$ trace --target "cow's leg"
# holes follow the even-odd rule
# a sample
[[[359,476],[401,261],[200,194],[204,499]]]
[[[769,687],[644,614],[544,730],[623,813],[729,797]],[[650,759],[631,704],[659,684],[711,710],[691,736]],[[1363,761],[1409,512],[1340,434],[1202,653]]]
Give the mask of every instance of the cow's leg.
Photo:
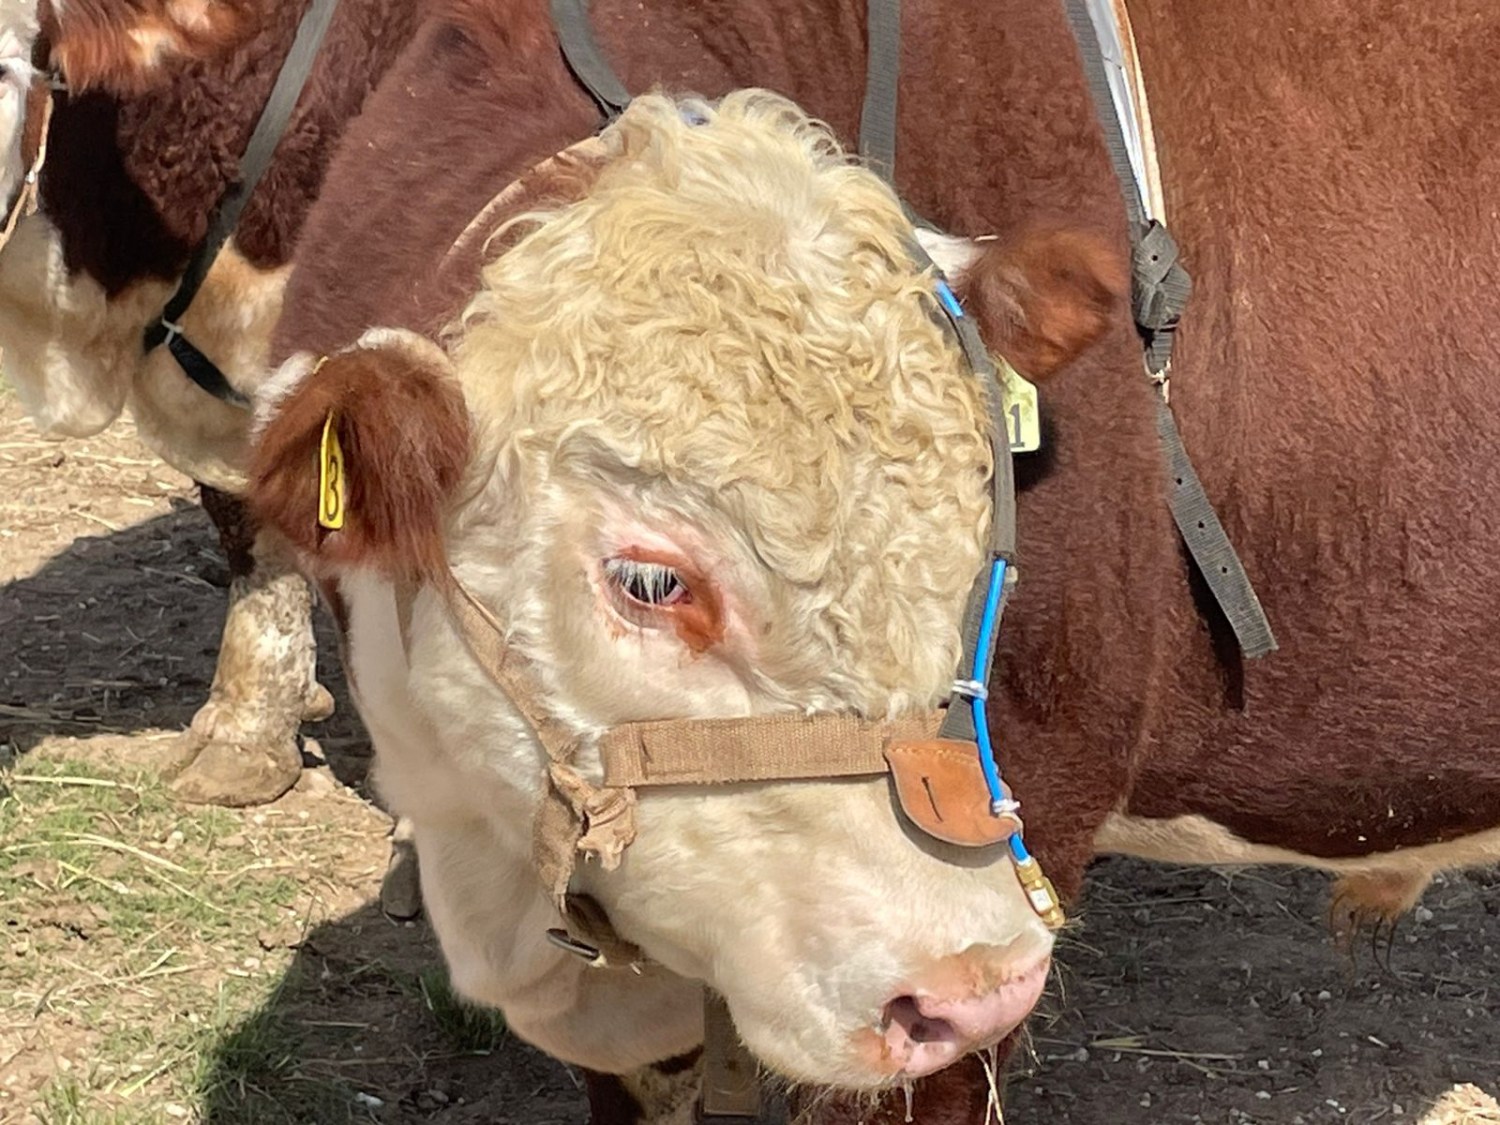
[[[696,1125],[696,1110],[701,1072],[701,1052],[695,1052],[644,1067],[625,1075],[607,1075],[585,1070],[584,1075],[590,1110],[589,1125]]]
[[[422,904],[420,881],[413,826],[409,818],[398,817],[392,831],[388,866],[381,886],[381,907],[386,915],[396,921],[413,920],[421,914]]]
[[[296,735],[301,721],[326,718],[333,710],[332,696],[317,682],[309,587],[292,566],[289,554],[269,536],[258,533],[242,502],[207,486],[200,486],[203,505],[219,532],[231,575],[229,604],[210,698],[193,718],[184,746],[193,758],[171,783],[176,797],[192,803],[245,806],[273,801],[296,783],[302,766]]]

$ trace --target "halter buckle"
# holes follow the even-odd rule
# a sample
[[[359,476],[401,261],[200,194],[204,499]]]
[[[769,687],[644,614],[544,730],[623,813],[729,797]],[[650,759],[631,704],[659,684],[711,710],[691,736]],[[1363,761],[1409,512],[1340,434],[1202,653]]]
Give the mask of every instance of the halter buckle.
[[[546,930],[545,935],[549,942],[558,948],[582,959],[592,968],[603,968],[606,964],[603,952],[598,948],[574,937],[562,928],[550,928]]]

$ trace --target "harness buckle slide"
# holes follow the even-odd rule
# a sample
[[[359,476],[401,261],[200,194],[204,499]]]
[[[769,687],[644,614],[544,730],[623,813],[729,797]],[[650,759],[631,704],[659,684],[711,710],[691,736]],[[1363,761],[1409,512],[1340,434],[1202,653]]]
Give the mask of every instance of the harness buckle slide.
[[[548,928],[545,933],[546,938],[556,947],[582,959],[591,967],[597,968],[605,966],[605,957],[600,949],[574,937],[562,928]]]
[[[972,700],[986,701],[989,695],[986,685],[975,679],[956,679],[952,686],[953,693]]]

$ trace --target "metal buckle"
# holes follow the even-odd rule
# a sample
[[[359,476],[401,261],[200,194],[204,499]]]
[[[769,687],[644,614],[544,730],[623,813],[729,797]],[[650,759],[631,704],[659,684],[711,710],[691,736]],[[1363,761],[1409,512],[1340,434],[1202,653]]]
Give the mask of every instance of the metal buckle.
[[[562,928],[549,928],[545,933],[546,938],[556,947],[582,959],[592,967],[598,968],[605,966],[605,960],[601,950],[574,937]]]

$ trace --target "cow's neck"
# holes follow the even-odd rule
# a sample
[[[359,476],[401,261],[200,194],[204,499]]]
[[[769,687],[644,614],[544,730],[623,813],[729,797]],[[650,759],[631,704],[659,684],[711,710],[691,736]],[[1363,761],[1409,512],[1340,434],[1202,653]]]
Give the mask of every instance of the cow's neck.
[[[263,0],[255,34],[223,57],[206,63],[177,58],[162,61],[158,82],[146,91],[126,97],[101,90],[59,99],[53,124],[47,172],[42,183],[42,208],[59,230],[68,270],[88,274],[112,297],[143,278],[175,279],[205,232],[214,206],[237,176],[239,159],[293,39],[303,6]],[[248,205],[233,237],[236,249],[252,267],[266,271],[288,262],[295,236],[316,193],[343,121],[355,111],[405,42],[414,16],[415,0],[346,0],[324,45],[323,53],[268,175]],[[330,56],[337,56],[337,81],[327,77]]]

